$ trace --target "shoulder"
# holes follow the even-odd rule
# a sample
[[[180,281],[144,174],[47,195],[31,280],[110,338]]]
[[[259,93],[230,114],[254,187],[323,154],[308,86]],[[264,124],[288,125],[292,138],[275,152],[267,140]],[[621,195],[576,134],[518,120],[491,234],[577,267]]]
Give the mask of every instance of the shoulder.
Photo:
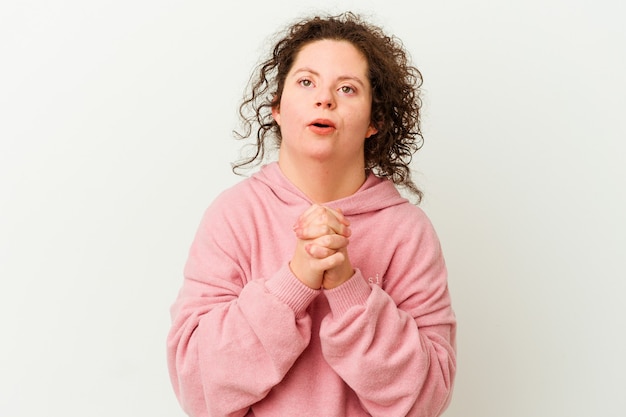
[[[244,178],[230,187],[223,190],[215,197],[205,209],[202,218],[202,228],[221,229],[226,227],[231,228],[234,219],[237,219],[236,223],[239,224],[250,216],[247,215],[254,205],[251,201],[255,197],[254,184],[251,178]]]
[[[406,203],[390,207],[384,211],[385,223],[393,232],[390,240],[395,242],[397,251],[402,252],[418,252],[431,251],[438,252],[441,250],[439,237],[431,220],[427,214],[422,208],[407,201]]]
[[[262,166],[260,170],[243,179],[239,182],[220,193],[214,201],[212,205],[219,207],[225,206],[230,209],[240,209],[252,205],[254,209],[258,203],[271,203],[274,199],[282,201],[286,203],[300,203],[304,198],[299,192],[282,174],[276,163],[271,163]]]
[[[229,205],[243,202],[251,198],[254,194],[254,190],[255,184],[252,177],[245,177],[233,185],[221,191],[211,203],[212,206],[216,206]]]
[[[384,217],[386,224],[397,226],[399,229],[406,230],[413,230],[433,227],[431,220],[425,211],[419,206],[405,199],[401,203],[397,204],[391,205],[380,211],[380,215]]]
[[[206,221],[233,222],[239,227],[254,226],[266,221],[274,213],[282,213],[286,210],[303,205],[306,201],[299,193],[280,173],[276,164],[270,164],[264,166],[258,171],[219,193],[206,210],[205,217]]]

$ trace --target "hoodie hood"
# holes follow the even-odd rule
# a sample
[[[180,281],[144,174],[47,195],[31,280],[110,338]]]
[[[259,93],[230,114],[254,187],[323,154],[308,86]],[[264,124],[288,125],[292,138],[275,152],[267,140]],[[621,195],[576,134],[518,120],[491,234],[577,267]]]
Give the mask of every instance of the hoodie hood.
[[[392,182],[378,177],[370,172],[363,185],[353,194],[344,198],[326,203],[328,206],[341,209],[345,215],[356,215],[384,209],[393,206],[403,204],[410,204],[406,198],[402,197]],[[259,172],[255,173],[251,179],[260,182],[270,189],[273,194],[287,205],[312,204],[312,201],[283,174],[277,162],[272,162],[262,167]]]

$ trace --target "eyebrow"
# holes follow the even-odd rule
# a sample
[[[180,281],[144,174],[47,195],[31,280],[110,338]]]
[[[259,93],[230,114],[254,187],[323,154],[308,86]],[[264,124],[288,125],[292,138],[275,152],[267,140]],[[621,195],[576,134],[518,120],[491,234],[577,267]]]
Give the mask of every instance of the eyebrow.
[[[354,81],[362,86],[365,86],[365,84],[358,76],[350,75],[342,75],[337,78],[339,81],[343,81],[348,80]],[[317,76],[321,75],[316,71],[311,68],[307,67],[303,67],[298,69],[293,72],[294,75],[302,72],[307,72],[312,74],[316,76]]]

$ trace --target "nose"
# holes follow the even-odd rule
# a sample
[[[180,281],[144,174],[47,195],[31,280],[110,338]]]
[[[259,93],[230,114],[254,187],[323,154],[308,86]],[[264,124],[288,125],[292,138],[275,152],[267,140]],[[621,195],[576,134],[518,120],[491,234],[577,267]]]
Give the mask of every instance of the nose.
[[[320,88],[316,97],[316,107],[321,108],[331,109],[335,107],[335,98],[332,90]]]

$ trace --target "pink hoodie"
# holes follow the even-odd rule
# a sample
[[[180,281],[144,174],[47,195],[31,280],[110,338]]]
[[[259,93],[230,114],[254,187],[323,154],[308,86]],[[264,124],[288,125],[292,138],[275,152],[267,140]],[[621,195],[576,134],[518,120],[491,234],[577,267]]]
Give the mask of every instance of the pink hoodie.
[[[437,236],[423,211],[400,196],[392,183],[370,175],[360,190],[353,195],[327,205],[343,211],[351,223],[352,234],[348,248],[350,258],[356,272],[350,280],[331,290],[314,290],[302,284],[291,272],[288,264],[294,252],[296,240],[292,227],[296,220],[312,203],[285,178],[276,163],[271,163],[256,174],[222,193],[205,213],[190,251],[182,288],[171,309],[172,325],[167,344],[169,369],[174,390],[184,410],[191,416],[321,417],[360,416],[400,417],[407,416],[433,417],[440,415],[449,403],[456,369],[455,340],[456,322],[448,293],[446,268]]]

